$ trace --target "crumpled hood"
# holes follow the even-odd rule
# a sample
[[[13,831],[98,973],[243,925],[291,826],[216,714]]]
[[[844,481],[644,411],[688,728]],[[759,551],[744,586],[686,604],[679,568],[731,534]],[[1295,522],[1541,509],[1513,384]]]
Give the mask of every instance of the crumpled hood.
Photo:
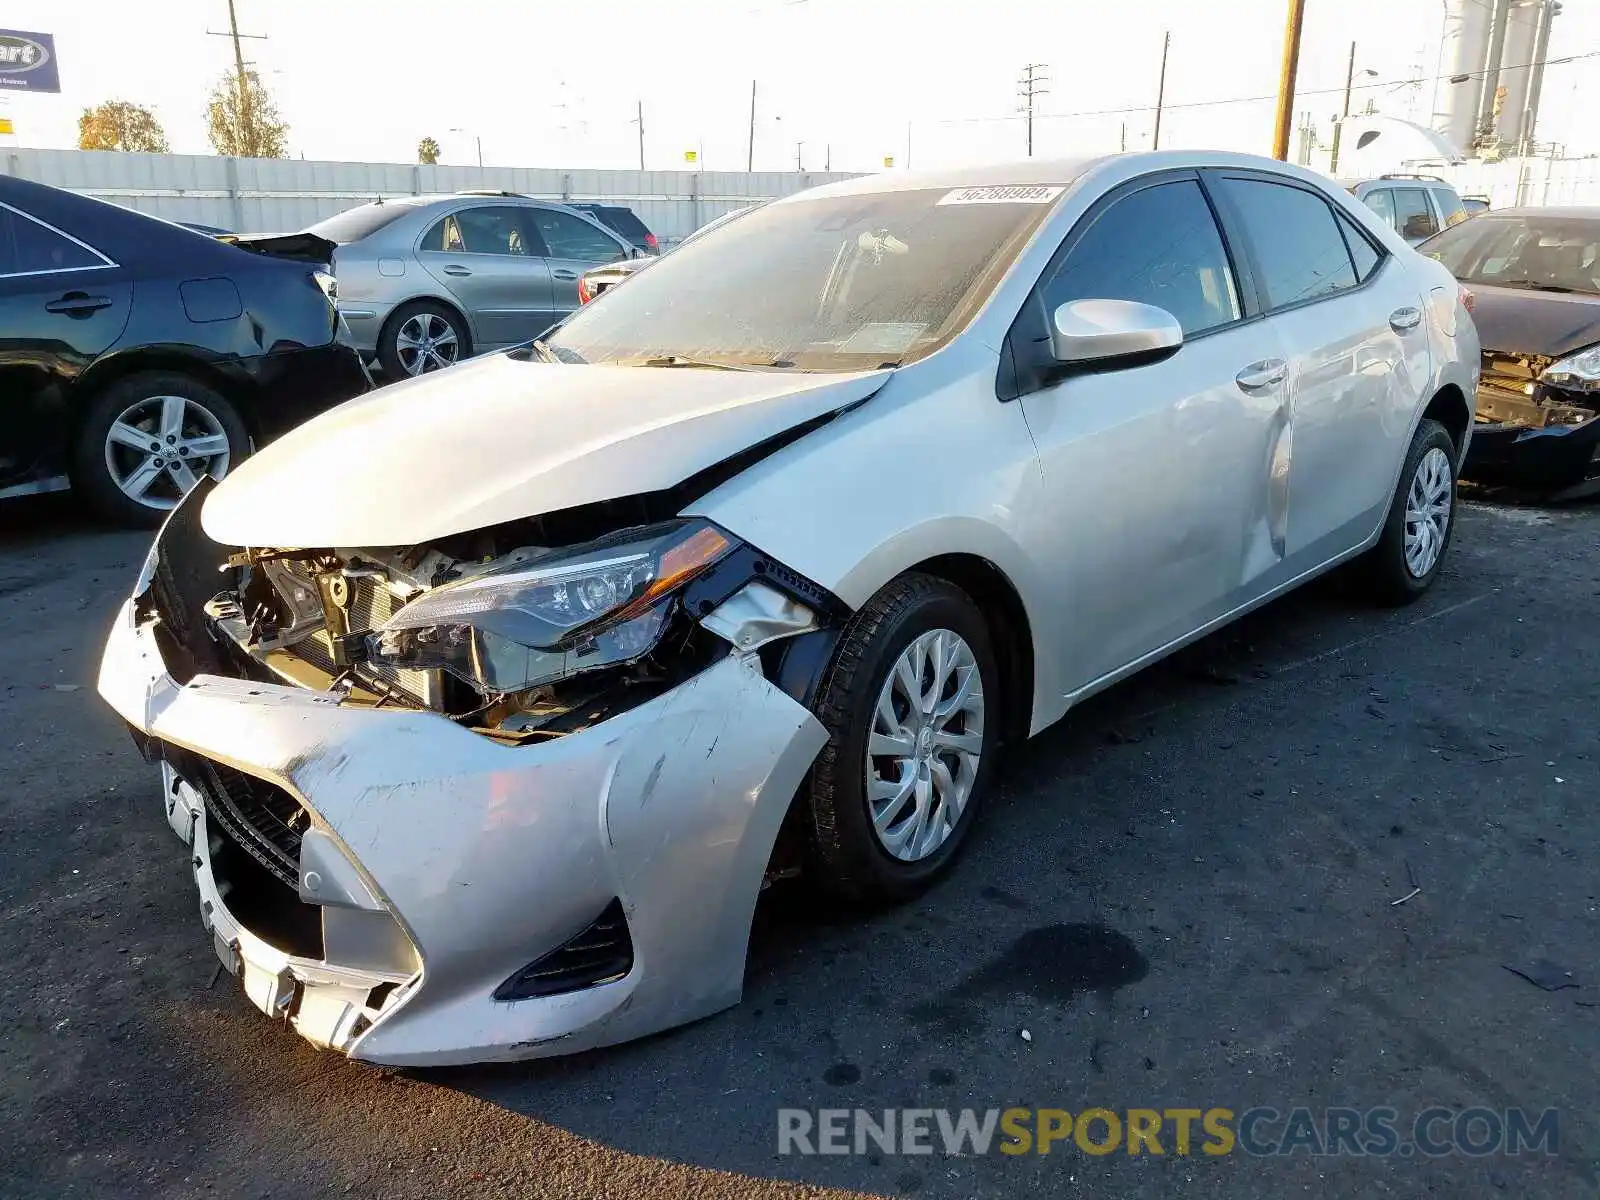
[[[1474,319],[1483,349],[1511,355],[1532,355],[1558,358],[1600,342],[1600,297],[1578,293],[1566,294],[1497,287],[1470,282],[1466,286],[1475,293]]]
[[[499,354],[377,390],[313,418],[238,466],[206,501],[201,520],[208,536],[225,545],[263,547],[404,546],[588,503],[664,489],[748,447],[872,395],[890,373],[886,370],[838,374],[545,364]]]

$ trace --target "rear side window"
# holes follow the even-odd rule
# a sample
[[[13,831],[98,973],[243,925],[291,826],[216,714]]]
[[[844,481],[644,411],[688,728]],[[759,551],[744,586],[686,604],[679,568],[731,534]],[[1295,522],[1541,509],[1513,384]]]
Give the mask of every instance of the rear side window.
[[[1373,274],[1381,260],[1382,256],[1369,239],[1359,228],[1355,222],[1344,213],[1334,209],[1341,230],[1345,238],[1358,281],[1364,281]]]
[[[457,253],[473,253],[523,256],[538,253],[528,246],[516,208],[509,206],[495,206],[463,210],[445,217],[435,224],[424,237],[420,249]]]
[[[638,245],[644,245],[649,231],[640,218],[631,210],[624,207],[607,207],[597,214],[601,220],[625,238]]]
[[[105,260],[93,251],[23,215],[0,207],[0,275],[15,275],[76,270],[106,265]]]
[[[1286,184],[1226,177],[1219,185],[1237,212],[1253,250],[1253,261],[1267,308],[1277,309],[1354,287],[1358,278],[1350,254],[1329,204],[1311,191]]]
[[[1237,292],[1219,231],[1203,193],[1195,181],[1183,180],[1144,188],[1118,199],[1098,215],[1071,248],[1057,273],[1042,290],[1048,311],[1066,302],[1081,299],[1117,299],[1151,304],[1172,313],[1188,336],[1237,320],[1240,316]]]
[[[1453,189],[1442,187],[1429,188],[1438,210],[1442,214],[1445,227],[1450,227],[1466,219],[1468,215],[1462,202]]]
[[[1364,203],[1382,218],[1386,223],[1398,229],[1395,219],[1395,214],[1392,191],[1386,188],[1370,190],[1362,199]]]
[[[1413,240],[1430,236],[1439,231],[1439,224],[1428,202],[1426,191],[1422,188],[1399,188],[1394,191],[1395,203],[1395,224],[1403,237]]]

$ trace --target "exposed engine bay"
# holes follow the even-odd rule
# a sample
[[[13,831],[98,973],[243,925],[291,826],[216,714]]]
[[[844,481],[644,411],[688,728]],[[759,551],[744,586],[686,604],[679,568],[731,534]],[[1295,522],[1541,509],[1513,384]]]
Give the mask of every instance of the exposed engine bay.
[[[1562,387],[1548,378],[1546,371],[1560,359],[1550,355],[1516,354],[1486,350],[1483,354],[1481,383],[1476,412],[1476,421],[1537,429],[1582,424],[1600,415],[1600,391]]]

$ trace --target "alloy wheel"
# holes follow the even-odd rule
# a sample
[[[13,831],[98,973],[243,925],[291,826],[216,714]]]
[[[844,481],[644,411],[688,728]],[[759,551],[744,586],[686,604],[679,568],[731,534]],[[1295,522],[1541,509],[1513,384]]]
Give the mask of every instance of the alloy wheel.
[[[207,473],[220,480],[228,470],[232,459],[227,434],[217,416],[197,401],[180,396],[163,395],[144,398],[125,408],[112,423],[105,437],[104,458],[109,476],[126,497],[147,508],[170,509]]]
[[[396,355],[407,374],[413,376],[453,365],[459,359],[460,349],[458,336],[447,319],[435,312],[418,312],[405,320],[396,333]]]
[[[1404,552],[1408,571],[1417,579],[1427,576],[1437,563],[1444,546],[1452,511],[1453,485],[1449,457],[1436,446],[1429,449],[1418,463],[1407,495],[1404,531]]]
[[[922,633],[905,648],[889,672],[874,708],[867,749],[866,790],[874,831],[881,845],[891,856],[909,863],[933,856],[950,836],[967,804],[983,752],[984,699],[980,669],[970,646],[960,635],[946,628]]]

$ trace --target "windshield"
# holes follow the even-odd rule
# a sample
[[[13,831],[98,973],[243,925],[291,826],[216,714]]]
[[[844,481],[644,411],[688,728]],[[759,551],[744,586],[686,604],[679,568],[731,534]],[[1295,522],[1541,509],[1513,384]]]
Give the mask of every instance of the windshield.
[[[1503,215],[1488,213],[1446,230],[1422,245],[1420,250],[1443,263],[1460,280],[1469,283],[1600,294],[1600,219],[1539,214]]]
[[[845,371],[902,363],[934,351],[964,327],[1026,240],[1048,214],[1060,186],[915,190],[798,199],[765,205],[683,244],[624,286],[583,307],[544,339],[553,356],[568,362],[664,362]]]
[[[361,240],[404,216],[409,210],[408,206],[394,203],[386,204],[371,203],[346,210],[311,226],[305,231],[341,245]]]

